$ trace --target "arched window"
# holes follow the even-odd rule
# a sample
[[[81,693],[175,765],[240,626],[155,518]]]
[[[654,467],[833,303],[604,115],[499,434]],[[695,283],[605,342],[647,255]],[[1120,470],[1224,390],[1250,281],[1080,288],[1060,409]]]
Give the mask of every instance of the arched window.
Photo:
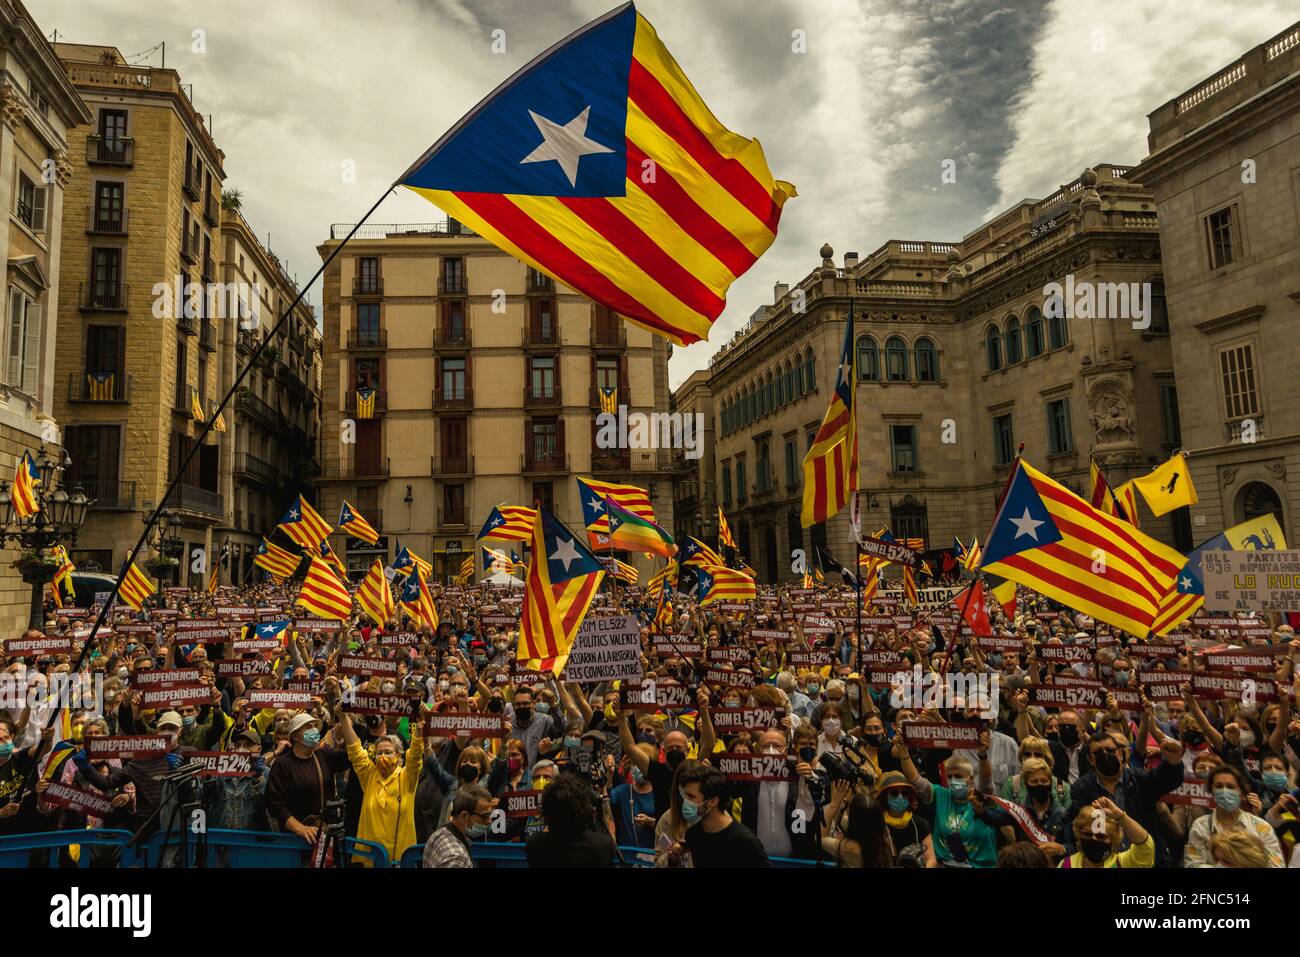
[[[766,396],[766,406],[767,412],[771,413],[777,408],[778,404],[776,386],[772,373],[769,371],[767,375],[765,386]]]
[[[796,355],[794,361],[792,372],[794,387],[794,393],[797,397],[801,397],[804,393],[804,378],[802,356]]]
[[[929,338],[921,337],[916,343],[914,348],[917,380],[921,382],[939,382],[939,363],[938,354],[934,344]]]
[[[726,401],[723,400],[720,407],[720,415],[719,420],[721,433],[725,435],[728,431],[728,410]]]
[[[1001,367],[1001,339],[997,326],[991,325],[986,328],[985,337],[987,360],[987,367],[989,372],[998,371]]]
[[[1012,315],[1005,320],[1004,329],[1004,351],[1005,361],[1008,366],[1018,363],[1022,358],[1022,347],[1021,332],[1019,320],[1016,316]]]
[[[797,396],[797,393],[794,388],[792,369],[788,359],[784,366],[783,378],[784,382],[784,389],[787,401],[792,403]]]
[[[857,362],[859,379],[867,381],[878,381],[880,377],[880,365],[879,350],[872,336],[863,336],[858,339],[857,348]]]
[[[1053,349],[1060,348],[1068,343],[1068,329],[1062,306],[1051,310],[1052,314],[1049,318],[1049,347]]]
[[[1031,307],[1026,314],[1025,324],[1026,328],[1027,353],[1029,358],[1033,358],[1043,354],[1045,347],[1045,339],[1043,318],[1040,310],[1036,307]]]
[[[816,386],[815,358],[810,347],[805,354],[805,383],[807,391],[811,392],[815,390]]]
[[[1169,320],[1164,286],[1162,281],[1153,279],[1150,283],[1150,294],[1148,303],[1150,310],[1150,322],[1149,333],[1169,333]]]
[[[905,342],[899,337],[895,336],[888,339],[885,346],[886,374],[889,382],[908,381],[908,352]]]

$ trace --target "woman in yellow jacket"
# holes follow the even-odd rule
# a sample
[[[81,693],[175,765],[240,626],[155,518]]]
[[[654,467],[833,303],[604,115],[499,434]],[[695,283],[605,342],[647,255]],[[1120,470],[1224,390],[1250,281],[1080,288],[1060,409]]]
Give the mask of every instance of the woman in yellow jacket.
[[[372,841],[385,847],[390,859],[395,862],[405,849],[417,843],[414,818],[415,792],[421,772],[423,756],[422,721],[412,721],[411,741],[406,753],[404,767],[400,762],[400,738],[394,735],[379,738],[375,743],[375,754],[373,761],[355,732],[351,719],[339,705],[338,723],[351,763],[363,790],[363,800],[357,835],[359,839]]]

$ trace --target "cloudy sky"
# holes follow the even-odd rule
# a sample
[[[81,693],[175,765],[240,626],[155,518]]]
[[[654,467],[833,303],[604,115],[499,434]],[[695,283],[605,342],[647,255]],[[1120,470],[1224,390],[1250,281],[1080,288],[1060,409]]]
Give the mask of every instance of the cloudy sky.
[[[698,367],[763,303],[770,302],[773,282],[798,280],[815,265],[821,243],[866,254],[891,238],[955,240],[1023,197],[1043,197],[1095,162],[1135,163],[1145,155],[1146,114],[1296,20],[1295,0],[804,0],[639,0],[638,5],[719,118],[733,130],[761,140],[774,176],[795,183],[800,195],[787,204],[776,244],[734,287],[709,342],[675,351],[670,373],[674,385]],[[193,85],[196,108],[213,116],[213,133],[226,154],[227,186],[242,190],[246,218],[303,282],[320,266],[315,249],[333,222],[354,222],[395,178],[466,111],[539,51],[617,4],[608,0],[25,0],[43,30],[70,41],[117,45],[128,58],[165,40],[167,64]],[[382,204],[372,222],[432,222],[443,214],[419,198],[401,191]],[[956,161],[956,184],[939,182],[944,159]],[[804,31],[807,52],[794,52],[793,31]],[[496,30],[504,31],[505,53],[491,50]],[[343,181],[347,162],[355,163],[355,182]],[[195,30],[207,49],[195,53]],[[157,52],[141,62],[162,63]]]

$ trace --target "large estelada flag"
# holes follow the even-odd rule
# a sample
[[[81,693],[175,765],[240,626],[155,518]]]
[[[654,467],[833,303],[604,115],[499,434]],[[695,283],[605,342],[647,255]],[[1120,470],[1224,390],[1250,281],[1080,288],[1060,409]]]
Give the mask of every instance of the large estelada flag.
[[[520,541],[527,541],[531,540],[537,510],[526,506],[501,505],[493,508],[486,519],[477,539],[490,539]]]
[[[1088,502],[1021,460],[1014,472],[982,554],[981,569],[1027,586],[1061,603],[1139,637],[1147,637],[1162,601],[1185,563],[1185,557],[1119,519],[1092,507]]]
[[[572,33],[514,74],[437,141],[398,181],[502,249],[628,319],[682,345],[703,339],[724,307],[727,289],[774,242],[783,203],[796,193],[792,185],[773,179],[758,141],[730,132],[716,119],[644,17],[628,2]]]
[[[803,461],[804,488],[800,522],[805,528],[826,521],[845,507],[857,486],[858,458],[858,443],[854,395],[856,382],[854,348],[854,318],[850,309],[830,402],[820,427]]]
[[[682,545],[678,556],[679,564],[683,566],[725,566],[726,562],[721,555],[699,540],[688,536]]]
[[[707,566],[701,568],[697,574],[697,597],[701,606],[724,600],[742,601],[756,599],[756,585],[753,577],[741,571],[721,566]]]
[[[401,602],[404,612],[420,625],[435,633],[440,625],[440,617],[421,571],[417,568],[407,579],[403,587]],[[472,568],[472,554],[469,559]]]
[[[559,675],[566,664],[575,635],[595,596],[606,572],[603,565],[584,543],[543,507],[539,511],[532,542],[531,561],[526,579],[524,604],[521,616],[520,636],[516,656],[526,667]]]
[[[338,521],[339,529],[346,532],[350,535],[371,545],[377,545],[379,536],[378,532],[345,500],[342,504]]]
[[[1188,554],[1186,563],[1179,573],[1174,585],[1164,598],[1151,631],[1158,636],[1164,635],[1193,614],[1204,604],[1204,590],[1202,566],[1202,555],[1208,551],[1287,549],[1284,534],[1275,516],[1270,513],[1236,525],[1203,543]]]
[[[333,530],[301,494],[283,515],[278,526],[292,540],[310,551],[315,551],[320,542],[327,538]]]
[[[270,574],[277,584],[281,584],[296,572],[302,560],[302,555],[293,553],[274,544],[263,538],[256,552],[253,564],[262,568]]]
[[[131,563],[122,579],[118,593],[119,597],[137,612],[143,610],[144,601],[151,595],[155,594],[156,588],[134,563]]]

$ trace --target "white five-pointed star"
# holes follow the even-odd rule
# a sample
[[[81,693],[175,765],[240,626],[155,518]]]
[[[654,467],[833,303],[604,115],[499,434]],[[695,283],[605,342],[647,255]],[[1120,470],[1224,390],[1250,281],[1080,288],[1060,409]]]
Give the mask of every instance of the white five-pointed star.
[[[295,509],[291,509],[289,513],[289,521],[294,522],[299,521],[300,513]]]
[[[493,528],[503,523],[503,519],[499,517],[494,517],[490,524]]]
[[[1183,576],[1180,580],[1180,586],[1185,589],[1189,589],[1192,587],[1192,583],[1189,577]]]
[[[604,503],[600,499],[595,498],[589,503],[589,507],[594,511],[600,511],[604,509]]]
[[[581,560],[574,546],[574,541],[570,539],[560,542],[556,552],[548,557],[553,561],[559,561],[563,563],[567,574],[571,562]]]
[[[838,373],[837,384],[842,384],[847,382],[850,374],[850,366],[848,362],[841,362],[838,367]]]
[[[585,134],[591,107],[587,105],[578,115],[562,126],[530,110],[529,113],[542,135],[544,141],[519,163],[534,163],[554,160],[558,163],[572,186],[576,186],[580,157],[591,154],[614,153],[615,150],[587,138]]]
[[[1012,518],[1011,521],[1016,526],[1017,530],[1015,537],[1017,539],[1023,535],[1028,535],[1036,541],[1038,540],[1037,531],[1038,526],[1046,523],[1041,520],[1036,520],[1031,517],[1030,511],[1027,506],[1021,518]]]

